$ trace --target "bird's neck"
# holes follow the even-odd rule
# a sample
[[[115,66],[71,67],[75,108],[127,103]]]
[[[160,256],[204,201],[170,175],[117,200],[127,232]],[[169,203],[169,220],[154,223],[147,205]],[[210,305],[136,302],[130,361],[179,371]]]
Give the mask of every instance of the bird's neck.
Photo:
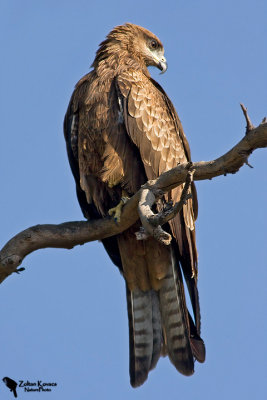
[[[104,72],[116,75],[120,73],[126,69],[130,69],[141,70],[146,76],[150,77],[150,75],[146,65],[144,61],[136,55],[131,54],[131,52],[126,48],[122,48],[114,43],[108,44],[104,42],[99,49],[97,53],[93,64],[92,65],[97,74],[102,75]]]

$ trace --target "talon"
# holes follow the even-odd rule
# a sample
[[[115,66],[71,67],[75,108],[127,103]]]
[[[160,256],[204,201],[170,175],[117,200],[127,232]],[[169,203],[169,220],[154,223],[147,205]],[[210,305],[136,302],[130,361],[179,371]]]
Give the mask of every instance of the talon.
[[[119,222],[120,221],[121,211],[124,204],[125,204],[122,199],[121,200],[117,206],[110,209],[108,212],[109,215],[114,217],[115,222]]]
[[[115,216],[113,217],[115,221],[116,222],[120,222],[121,215],[123,206],[124,206],[129,199],[130,198],[126,196],[123,192],[124,196],[122,196],[120,202],[114,207],[108,210],[108,214],[111,216]]]
[[[25,270],[25,268],[23,267],[19,268],[17,268],[14,272],[18,274],[21,274],[19,273]]]
[[[163,209],[164,211],[168,211],[172,209],[173,207],[173,202],[172,200],[164,204]]]

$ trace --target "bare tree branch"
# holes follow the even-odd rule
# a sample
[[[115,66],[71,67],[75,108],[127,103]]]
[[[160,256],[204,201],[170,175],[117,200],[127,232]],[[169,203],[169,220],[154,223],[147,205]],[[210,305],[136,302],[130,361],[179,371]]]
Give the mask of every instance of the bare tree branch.
[[[242,110],[247,123],[246,131],[246,135],[247,134],[252,130],[255,128],[251,121],[249,116],[248,115],[247,109],[244,105],[244,104],[241,103],[240,105]]]
[[[13,272],[18,272],[18,267],[26,256],[35,250],[49,247],[70,249],[79,244],[102,239],[120,233],[129,227],[139,218],[138,211],[139,202],[147,201],[148,192],[150,197],[148,203],[152,204],[159,196],[175,187],[185,183],[188,176],[188,163],[179,165],[171,170],[164,173],[158,178],[153,181],[149,181],[127,202],[123,208],[120,222],[116,223],[112,218],[108,217],[104,219],[88,221],[67,222],[59,225],[37,225],[29,228],[21,232],[8,241],[0,252],[0,283]],[[247,111],[243,105],[242,109],[246,118],[248,128],[246,134],[243,139],[224,155],[214,160],[206,162],[202,161],[193,163],[189,169],[194,170],[194,180],[205,180],[229,173],[236,173],[244,164],[248,163],[248,157],[255,149],[260,148],[267,147],[267,124],[266,119],[257,127],[253,129],[247,114]],[[155,216],[150,214],[151,222]]]

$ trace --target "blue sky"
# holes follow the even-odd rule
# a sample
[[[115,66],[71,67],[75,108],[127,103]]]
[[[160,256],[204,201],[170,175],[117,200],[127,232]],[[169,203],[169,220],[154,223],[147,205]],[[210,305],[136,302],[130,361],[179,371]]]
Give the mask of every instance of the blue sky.
[[[130,387],[128,373],[128,331],[124,282],[115,267],[111,264],[100,243],[90,243],[72,250],[50,249],[41,250],[27,257],[22,265],[27,269],[21,274],[9,277],[0,287],[1,311],[0,378],[8,376],[14,379],[54,381],[59,385],[50,393],[29,395],[18,388],[18,398],[77,399],[140,399],[170,397],[182,399],[264,399],[267,395],[267,318],[267,261],[266,231],[267,211],[267,149],[255,151],[250,160],[254,170],[245,166],[238,174],[197,183],[200,210],[197,225],[197,237],[199,256],[199,285],[202,314],[202,335],[206,342],[207,358],[204,365],[196,364],[195,375],[189,378],[179,375],[167,359],[161,359],[143,387],[134,390]],[[0,104],[1,114],[0,159],[1,192],[0,223],[0,241],[2,245],[17,232],[37,223],[56,223],[83,219],[76,199],[73,179],[68,164],[62,130],[62,122],[73,87],[79,78],[88,71],[98,45],[114,26],[128,21],[144,26],[159,36],[164,44],[169,67],[165,75],[159,75],[157,70],[151,71],[170,96],[179,114],[191,146],[193,161],[208,160],[221,155],[241,139],[245,131],[245,123],[239,105],[240,101],[245,104],[254,123],[258,124],[267,113],[266,36],[267,3],[263,0],[221,1],[207,0],[145,1],[65,1],[1,0],[0,4],[1,78]],[[13,398],[0,381],[0,399]]]

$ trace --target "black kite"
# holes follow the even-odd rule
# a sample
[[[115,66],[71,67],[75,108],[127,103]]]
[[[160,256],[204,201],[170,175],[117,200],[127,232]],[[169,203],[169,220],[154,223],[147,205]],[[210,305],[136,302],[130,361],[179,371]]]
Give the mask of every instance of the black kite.
[[[165,72],[167,66],[162,43],[154,34],[139,26],[127,23],[112,30],[100,45],[90,72],[77,83],[69,104],[64,123],[64,130],[70,165],[75,179],[78,199],[84,216],[90,220],[107,216],[109,210],[117,205],[125,194],[132,196],[147,180],[156,178],[163,172],[172,168],[180,163],[190,161],[190,149],[181,124],[173,105],[161,86],[150,77],[147,67],[154,66]],[[178,371],[185,375],[191,375],[194,371],[194,359],[203,362],[205,358],[205,350],[204,343],[200,337],[200,312],[197,285],[197,253],[195,239],[195,222],[197,211],[197,202],[196,191],[192,184],[192,197],[183,208],[182,212],[173,219],[166,228],[173,237],[171,244],[167,247],[152,238],[140,241],[136,240],[135,232],[140,228],[139,222],[121,234],[102,241],[111,259],[119,268],[125,279],[126,283],[129,323],[130,359],[130,373],[131,385],[135,387],[141,385],[146,379],[149,371],[155,367],[160,355],[167,354]],[[190,315],[186,305],[182,273],[186,282],[192,306],[194,318]],[[182,190],[182,185],[169,193],[165,200],[178,201]]]

